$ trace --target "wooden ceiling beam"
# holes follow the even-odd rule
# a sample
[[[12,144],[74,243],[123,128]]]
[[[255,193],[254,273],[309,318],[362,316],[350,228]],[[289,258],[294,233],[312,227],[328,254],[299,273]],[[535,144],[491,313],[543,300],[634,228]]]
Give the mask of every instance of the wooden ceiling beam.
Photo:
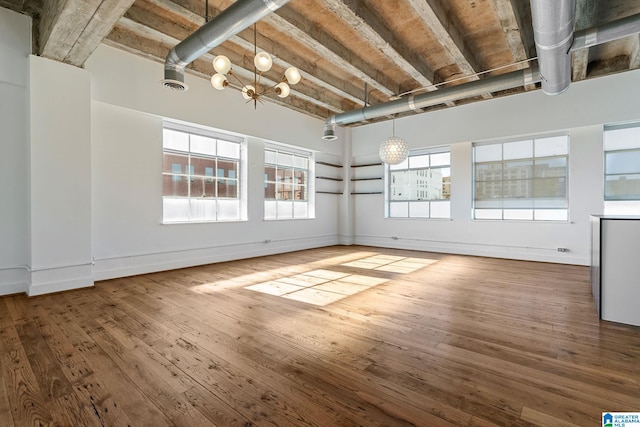
[[[50,0],[44,2],[40,21],[38,49],[41,56],[80,67],[94,51],[135,0]]]
[[[346,47],[339,43],[329,34],[290,7],[282,7],[262,20],[279,29],[318,54],[329,62],[342,69],[345,73],[353,76],[368,84],[371,89],[376,89],[389,98],[397,93],[397,82],[382,73],[375,67],[357,56]]]
[[[164,63],[166,52],[181,41],[174,37],[135,21],[125,16],[117,23],[113,34],[109,34],[109,41],[128,46],[130,51],[132,49],[143,52],[152,52],[148,58]],[[336,97],[330,97],[323,91],[312,89],[301,83],[291,87],[291,95],[284,99],[277,97],[274,92],[266,95],[272,102],[290,107],[292,103],[289,98],[295,97],[305,102],[305,105],[313,104],[321,109],[323,119],[328,113],[333,114],[343,112],[340,99]],[[208,80],[214,71],[211,63],[215,55],[211,54],[204,54],[196,61],[187,67],[187,71],[193,71],[198,75]],[[241,61],[234,62],[233,73],[243,81],[253,82],[254,76],[253,70],[248,70],[242,67]],[[277,82],[263,76],[261,80],[261,84],[268,87],[275,85]],[[220,48],[222,53],[234,58],[232,53]],[[231,77],[229,82],[235,86],[239,86]],[[162,46],[160,50],[154,44]],[[311,108],[311,112],[318,108]]]
[[[362,105],[362,89],[356,87],[343,79],[334,76],[307,60],[283,47],[278,41],[265,38],[258,34],[257,45],[272,55],[274,64],[285,69],[295,65],[301,72],[306,80],[319,87],[329,91],[358,105]],[[180,18],[183,22],[193,26],[194,31],[206,23],[204,17],[192,11],[169,0],[141,0],[135,3],[141,7],[147,3],[163,9],[172,17]],[[253,51],[253,30],[251,27],[244,32],[232,37],[229,41],[248,51]],[[215,16],[222,11],[210,6],[209,13]],[[242,35],[248,35],[249,41]]]
[[[589,28],[595,24],[595,0],[577,0],[576,5],[576,18],[575,29],[578,30]],[[572,58],[572,81],[578,81],[583,80],[587,77],[587,73],[589,61],[589,48],[573,51]]]
[[[376,50],[382,53],[398,66],[422,87],[435,91],[432,87],[435,77],[435,72],[423,62],[420,56],[406,47],[385,25],[379,15],[365,4],[358,0],[322,0],[322,3],[348,25],[356,30],[364,40]]]
[[[407,0],[416,13],[433,33],[435,37],[460,69],[463,75],[469,76],[469,81],[474,81],[479,79],[474,74],[482,70],[475,56],[465,41],[457,26],[451,20],[439,0]],[[491,94],[484,94],[482,97],[486,99],[491,98]]]

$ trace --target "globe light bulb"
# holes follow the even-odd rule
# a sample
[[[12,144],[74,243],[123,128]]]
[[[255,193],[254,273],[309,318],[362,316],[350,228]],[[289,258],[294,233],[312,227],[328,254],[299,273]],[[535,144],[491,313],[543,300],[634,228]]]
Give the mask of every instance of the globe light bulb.
[[[215,73],[211,78],[211,83],[214,88],[218,90],[223,90],[226,86],[228,81],[226,76],[222,74],[218,73]]]
[[[276,85],[276,93],[278,97],[282,98],[286,98],[290,93],[290,89],[289,85],[285,82],[281,82]]]
[[[285,79],[286,77],[288,83],[292,85],[294,85],[298,83],[301,79],[301,75],[299,71],[296,67],[289,67],[285,72]]]
[[[227,57],[223,55],[218,55],[213,59],[212,64],[216,72],[222,74],[226,74],[230,71],[231,67],[231,62],[228,57]]]
[[[262,72],[266,72],[270,70],[272,66],[272,59],[268,53],[264,52],[259,52],[254,59],[254,64],[257,70]]]

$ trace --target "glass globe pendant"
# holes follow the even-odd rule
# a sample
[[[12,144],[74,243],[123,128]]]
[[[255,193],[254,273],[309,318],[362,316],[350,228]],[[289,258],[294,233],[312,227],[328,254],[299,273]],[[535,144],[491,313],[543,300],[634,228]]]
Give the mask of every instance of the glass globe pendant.
[[[401,163],[406,160],[409,154],[409,144],[402,138],[395,136],[395,118],[393,121],[393,135],[382,142],[379,148],[379,156],[383,163],[391,165],[396,165]]]

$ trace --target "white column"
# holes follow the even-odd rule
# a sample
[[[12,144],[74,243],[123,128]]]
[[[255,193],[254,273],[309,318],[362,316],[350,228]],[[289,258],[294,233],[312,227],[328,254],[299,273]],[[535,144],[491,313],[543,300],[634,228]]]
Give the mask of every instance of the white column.
[[[31,132],[30,155],[30,283],[27,291],[29,295],[34,295],[89,286],[93,286],[91,232],[91,74],[82,69],[39,57],[30,56],[30,128]],[[113,164],[113,174],[117,173],[118,165]]]

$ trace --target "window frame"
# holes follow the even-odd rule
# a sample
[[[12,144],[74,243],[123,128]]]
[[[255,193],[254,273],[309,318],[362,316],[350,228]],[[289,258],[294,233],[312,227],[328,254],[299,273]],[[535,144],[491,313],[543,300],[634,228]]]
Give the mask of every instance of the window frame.
[[[438,146],[411,150],[407,159],[399,165],[391,165],[385,164],[384,172],[385,182],[385,219],[437,220],[451,220],[451,146]],[[411,174],[411,171],[428,171],[431,176],[432,170],[449,169],[449,187],[448,198],[431,198],[428,191],[429,185],[426,186],[426,198],[393,199],[393,190],[394,186],[393,177],[394,172],[406,172]],[[411,157],[421,157],[429,155],[428,166],[424,167],[410,167]],[[447,154],[449,158],[449,163],[432,166],[432,161],[431,157],[440,154]],[[392,205],[400,205],[406,203],[406,215],[393,215],[393,209]],[[427,208],[428,214],[424,215],[418,214],[412,215],[412,206],[418,208],[417,204]],[[446,215],[434,215],[433,204],[441,204],[446,211]],[[418,188],[410,183],[408,188]],[[446,193],[443,188],[442,194]],[[406,163],[406,168],[402,166]]]
[[[163,123],[162,134],[162,203],[163,207],[162,224],[181,224],[229,222],[247,221],[246,162],[246,138],[239,135],[189,123],[177,122],[165,119]],[[167,147],[166,142],[165,131],[179,132],[187,135],[188,151],[172,147]],[[185,180],[187,184],[187,196],[166,194],[165,177],[172,177],[172,181],[176,182],[176,177]],[[178,173],[165,170],[166,154],[186,156],[187,160],[185,170]],[[215,140],[215,154],[194,151],[193,144],[193,137],[202,137]],[[218,154],[219,142],[237,145],[237,157]],[[204,175],[195,173],[195,166],[192,162],[193,158],[202,161],[213,161],[211,175],[205,173],[211,167],[204,167]],[[235,177],[220,176],[219,162],[235,163]],[[226,201],[237,201],[237,215],[227,216],[221,215],[222,205]],[[235,195],[231,197],[219,193],[222,180],[225,187],[232,181],[235,189]],[[193,196],[193,183],[202,179],[203,189],[202,196]],[[213,184],[214,195],[206,195],[206,183]],[[168,213],[173,211],[176,219],[170,218]],[[195,214],[198,210],[206,212],[199,216]]]
[[[605,125],[603,129],[603,196],[605,204],[605,209],[608,202],[619,203],[627,203],[636,204],[640,203],[640,194],[636,195],[632,198],[629,198],[620,196],[616,197],[608,196],[607,185],[607,178],[611,176],[640,175],[640,164],[634,172],[616,173],[608,173],[608,156],[617,153],[637,153],[640,157],[640,140],[637,141],[633,147],[623,142],[621,148],[608,148],[608,132],[613,132],[622,130],[633,129],[637,131],[640,137],[640,123],[636,122],[622,124],[614,125]],[[611,142],[610,145],[615,145],[615,142]]]
[[[263,219],[267,221],[315,219],[315,156],[313,151],[276,143],[266,143],[263,152],[263,205],[264,209]],[[302,199],[290,198],[278,198],[278,186],[290,185],[292,193],[296,191],[296,187],[305,187],[306,198]],[[292,181],[289,185],[278,180],[278,170],[290,170]],[[296,171],[302,171],[306,176],[306,182],[301,185],[295,182]],[[278,163],[279,155],[292,156],[291,165],[282,164]],[[295,166],[295,157],[306,159],[307,168]],[[270,180],[267,171],[268,166],[275,167],[274,180]],[[275,163],[267,162],[267,152],[274,152]],[[274,186],[274,197],[267,197],[267,190],[270,184]],[[271,209],[269,203],[275,210],[275,216],[267,216]],[[305,211],[305,215],[296,216],[296,212]]]
[[[471,218],[475,221],[496,221],[541,222],[559,223],[570,222],[570,205],[569,201],[570,187],[570,147],[571,141],[569,133],[555,133],[553,134],[535,135],[518,138],[493,141],[473,142],[472,147],[472,201]],[[550,177],[536,177],[536,160],[542,160],[541,164],[559,158],[564,158],[565,175],[550,178],[564,178],[565,183],[563,203],[566,207],[535,207],[536,199],[544,200],[545,196],[535,197],[535,186],[536,182]],[[500,201],[501,207],[477,208],[477,182],[500,182],[502,197],[494,199]],[[523,201],[529,200],[531,205],[504,207],[504,201],[515,201],[519,197],[504,197],[504,183],[510,184],[517,181],[531,181],[531,197],[522,197]],[[566,138],[566,154],[536,155],[536,141],[560,137]],[[530,162],[531,178],[513,179],[504,179],[505,163],[521,163]],[[477,180],[477,165],[485,165],[494,164],[501,164],[501,180]],[[530,157],[505,158],[505,145],[529,142],[531,142],[531,153]],[[490,146],[500,146],[500,160],[493,160],[478,162],[476,148]],[[561,214],[562,218],[554,218],[554,211]],[[487,213],[487,217],[478,216],[479,211]],[[499,211],[500,216],[488,216]]]

